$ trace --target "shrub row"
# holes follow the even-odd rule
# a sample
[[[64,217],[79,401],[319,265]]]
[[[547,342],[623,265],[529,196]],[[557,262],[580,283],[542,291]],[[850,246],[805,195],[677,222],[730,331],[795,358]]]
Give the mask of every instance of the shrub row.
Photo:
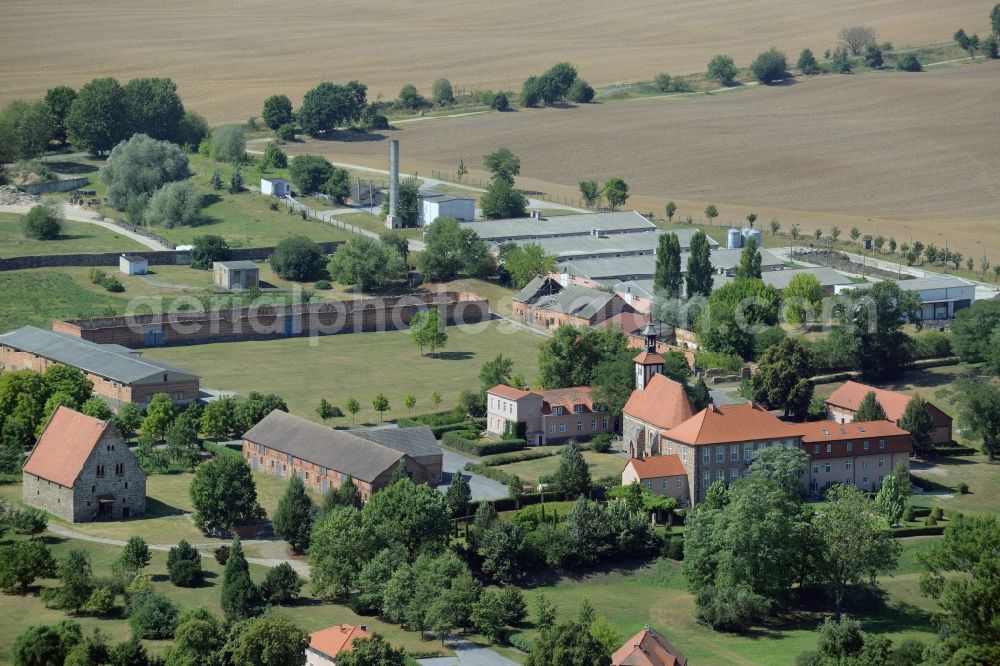
[[[891,537],[898,538],[916,536],[939,535],[943,534],[945,527],[940,525],[936,526],[931,526],[909,527],[901,528],[890,531]]]
[[[466,430],[473,430],[480,431],[485,429],[486,422],[486,418],[475,418],[464,421],[435,426],[431,426],[431,430],[435,437],[440,439],[445,433]]]
[[[505,485],[518,481],[518,477],[503,470],[476,463],[467,463],[464,468],[467,471],[482,475]]]
[[[979,452],[975,448],[956,445],[952,445],[950,446],[935,446],[932,452],[933,456],[967,456],[974,455]]]
[[[480,464],[485,466],[492,467],[515,463],[528,461],[551,457],[558,455],[558,451],[527,451],[510,454],[500,454],[487,457],[481,460]]]
[[[533,649],[533,643],[524,636],[519,634],[508,636],[508,642],[511,646],[520,650],[526,653],[531,653]]]
[[[445,433],[442,437],[442,445],[477,456],[483,456],[514,451],[523,449],[527,443],[523,440],[481,441],[463,437],[464,431],[453,431]]]

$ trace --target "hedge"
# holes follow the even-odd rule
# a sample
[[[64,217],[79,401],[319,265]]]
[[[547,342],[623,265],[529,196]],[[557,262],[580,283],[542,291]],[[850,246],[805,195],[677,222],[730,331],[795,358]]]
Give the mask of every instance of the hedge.
[[[533,650],[533,643],[525,637],[519,634],[515,634],[508,638],[508,642],[511,646],[520,650],[526,653],[531,653]]]
[[[516,482],[520,479],[517,476],[500,469],[476,463],[468,463],[464,466],[464,470],[484,476],[508,486],[511,482]]]
[[[484,458],[480,461],[481,465],[492,467],[520,462],[540,459],[559,455],[558,451],[529,451],[519,452],[511,454],[500,454],[491,456]]]
[[[939,526],[930,526],[908,527],[891,530],[890,535],[894,538],[898,538],[915,536],[942,535],[946,527],[938,525]]]
[[[486,422],[486,418],[475,418],[459,422],[436,426],[431,426],[431,430],[435,437],[440,439],[445,433],[470,429],[481,430],[485,429]]]
[[[457,431],[452,431],[444,434],[441,441],[445,446],[477,456],[483,456],[514,451],[522,449],[526,446],[525,440],[488,440],[482,441],[469,439],[463,436]]]
[[[931,456],[968,456],[977,454],[979,452],[974,448],[957,445],[952,446],[935,446],[930,453]]]

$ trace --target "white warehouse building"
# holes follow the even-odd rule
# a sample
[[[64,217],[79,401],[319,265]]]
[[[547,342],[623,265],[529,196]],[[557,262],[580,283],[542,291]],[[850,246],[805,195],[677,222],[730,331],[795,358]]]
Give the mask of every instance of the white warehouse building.
[[[420,218],[418,223],[421,227],[429,225],[435,219],[439,217],[454,217],[460,221],[475,221],[475,200],[471,198],[460,197],[432,192],[420,192],[421,203]]]
[[[923,321],[944,320],[952,319],[957,311],[971,306],[975,299],[975,284],[962,279],[948,276],[940,276],[897,281],[899,289],[916,293],[921,305],[920,316]],[[857,289],[860,285],[837,285],[836,294],[853,289]]]

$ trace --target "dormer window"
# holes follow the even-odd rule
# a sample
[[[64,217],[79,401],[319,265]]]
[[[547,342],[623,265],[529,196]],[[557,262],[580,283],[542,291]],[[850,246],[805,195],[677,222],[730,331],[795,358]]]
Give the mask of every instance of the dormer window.
[[[584,413],[585,409],[584,405],[574,405],[574,411],[576,414],[580,414]]]
[[[553,414],[556,415],[561,415],[565,412],[562,406],[555,406],[553,409]]]

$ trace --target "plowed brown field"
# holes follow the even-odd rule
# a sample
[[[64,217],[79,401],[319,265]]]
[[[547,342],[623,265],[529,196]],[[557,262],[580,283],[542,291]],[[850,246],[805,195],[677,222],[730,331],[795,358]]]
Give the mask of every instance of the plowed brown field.
[[[841,26],[868,23],[879,30],[879,38],[899,44],[947,42],[958,27],[984,34],[993,0],[758,0],[574,0],[570,2],[527,0],[336,0],[302,0],[293,4],[263,0],[112,0],[76,2],[61,0],[4,0],[0,48],[0,104],[14,98],[37,97],[54,84],[79,85],[96,76],[173,76],[187,105],[215,123],[259,115],[262,99],[278,91],[291,95],[297,105],[303,92],[322,80],[367,82],[374,92],[394,97],[403,83],[411,82],[426,90],[441,75],[465,87],[516,88],[527,77],[560,60],[569,60],[595,85],[652,78],[657,72],[685,73],[702,71],[712,55],[726,52],[744,66],[760,51],[774,45],[793,56],[806,46],[819,53],[834,46]]]
[[[429,175],[432,169],[453,171],[460,158],[470,167],[481,165],[481,155],[501,145],[507,146],[522,158],[521,186],[576,197],[576,182],[621,175],[635,194],[628,205],[661,212],[667,197],[680,203],[680,214],[698,219],[707,201],[720,205],[721,221],[738,221],[750,210],[756,210],[764,221],[775,215],[787,228],[796,220],[806,227],[838,225],[846,232],[854,224],[867,233],[875,223],[878,233],[905,239],[910,232],[925,243],[948,244],[966,253],[1000,260],[1000,174],[1000,62],[983,63],[916,74],[890,73],[805,79],[783,87],[755,87],[740,93],[676,99],[648,99],[564,109],[523,110],[400,124],[391,134],[400,140],[402,170]],[[290,145],[291,152],[321,152],[337,160],[386,167],[387,141],[329,142]]]

